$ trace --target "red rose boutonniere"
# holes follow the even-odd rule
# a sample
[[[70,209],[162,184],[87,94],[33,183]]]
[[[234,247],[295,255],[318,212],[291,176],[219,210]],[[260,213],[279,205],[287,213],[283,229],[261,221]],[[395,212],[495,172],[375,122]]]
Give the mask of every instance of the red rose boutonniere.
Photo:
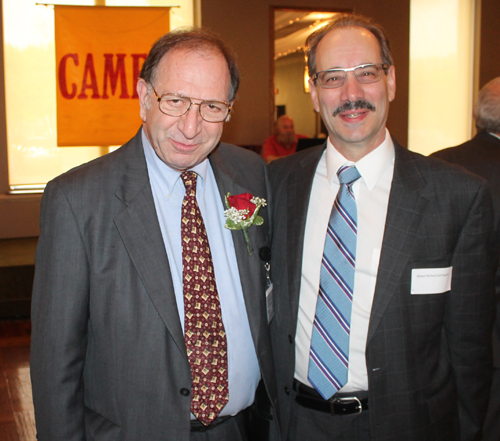
[[[263,218],[258,215],[260,208],[267,205],[266,200],[256,197],[249,193],[244,193],[232,196],[229,192],[225,198],[227,208],[224,212],[226,219],[225,228],[232,230],[242,230],[244,235],[245,240],[249,254],[251,255],[251,251],[249,243],[248,228],[253,225],[262,225],[264,222]]]

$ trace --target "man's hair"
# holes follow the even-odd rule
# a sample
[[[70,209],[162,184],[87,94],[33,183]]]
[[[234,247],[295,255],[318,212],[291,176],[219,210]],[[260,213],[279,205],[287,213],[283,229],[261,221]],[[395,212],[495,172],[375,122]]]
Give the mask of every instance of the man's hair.
[[[337,15],[323,27],[317,30],[308,37],[306,41],[306,54],[310,78],[316,73],[316,53],[318,45],[325,35],[336,29],[351,27],[360,27],[365,29],[372,33],[376,38],[379,44],[382,63],[392,66],[393,62],[389,40],[383,28],[369,18],[358,14],[343,13]]]
[[[500,134],[500,77],[496,77],[485,85],[479,92],[478,99],[474,111],[474,115],[476,122],[476,127],[479,132],[483,131]]]
[[[280,133],[279,127],[279,123],[284,120],[287,119],[287,120],[291,120],[293,124],[293,119],[287,115],[284,114],[279,117],[274,124],[274,133],[272,134],[277,135]]]
[[[164,35],[155,42],[150,51],[142,67],[140,76],[146,83],[153,84],[155,80],[158,65],[163,57],[168,53],[174,50],[184,50],[203,53],[219,53],[225,58],[230,75],[230,88],[228,101],[234,100],[239,86],[240,77],[239,70],[236,63],[236,57],[233,51],[215,34],[205,29],[197,28],[179,28]]]

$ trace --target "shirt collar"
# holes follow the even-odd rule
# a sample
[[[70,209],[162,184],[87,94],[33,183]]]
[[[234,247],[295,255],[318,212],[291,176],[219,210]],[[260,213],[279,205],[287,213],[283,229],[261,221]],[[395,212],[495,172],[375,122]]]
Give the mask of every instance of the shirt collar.
[[[500,136],[494,133],[490,132],[488,132],[489,134],[495,137],[500,140]]]
[[[373,188],[382,175],[386,166],[394,160],[394,143],[386,127],[386,135],[384,140],[378,147],[355,163],[346,159],[333,145],[328,137],[327,144],[326,154],[327,176],[328,182],[339,184],[337,173],[338,169],[344,165],[355,165],[369,190]]]
[[[141,134],[148,170],[158,181],[164,194],[172,194],[174,188],[180,180],[181,172],[170,167],[159,158],[150,143],[143,129]],[[206,159],[199,164],[189,169],[197,173],[199,178],[197,181],[197,192],[204,189],[206,180],[208,163],[208,159]]]

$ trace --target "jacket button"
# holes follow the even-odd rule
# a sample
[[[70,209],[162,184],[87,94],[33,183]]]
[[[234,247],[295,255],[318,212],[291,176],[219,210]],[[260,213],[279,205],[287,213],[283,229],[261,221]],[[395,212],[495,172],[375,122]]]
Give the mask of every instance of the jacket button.
[[[290,395],[290,391],[288,387],[285,386],[284,391],[285,389],[285,394],[288,395]]]
[[[292,334],[291,336],[289,333],[288,337],[289,343],[292,344],[293,342]]]
[[[261,247],[259,251],[259,258],[265,262],[270,262],[271,258],[271,249],[268,247]]]
[[[180,390],[180,394],[185,397],[189,396],[190,394],[190,393],[189,389],[185,388],[183,388]]]

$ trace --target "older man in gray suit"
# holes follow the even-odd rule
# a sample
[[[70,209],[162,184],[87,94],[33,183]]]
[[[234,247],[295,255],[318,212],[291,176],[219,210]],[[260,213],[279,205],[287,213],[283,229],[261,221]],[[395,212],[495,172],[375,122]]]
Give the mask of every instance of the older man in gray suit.
[[[270,172],[273,195],[273,219],[272,274],[276,315],[271,324],[275,355],[283,436],[286,440],[345,441],[478,441],[488,401],[491,372],[491,332],[496,259],[491,198],[483,180],[448,164],[407,151],[392,139],[386,127],[389,104],[395,97],[396,79],[388,40],[381,27],[362,16],[339,14],[332,22],[311,36],[307,42],[311,92],[315,110],[320,112],[330,136],[325,144],[271,163]]]
[[[115,152],[65,173],[48,184],[42,201],[41,234],[36,257],[36,271],[33,296],[31,369],[38,440],[48,441],[105,440],[138,441],[237,440],[266,439],[268,429],[276,433],[275,423],[269,422],[276,410],[276,388],[272,364],[265,292],[267,279],[264,261],[259,256],[267,257],[269,219],[264,200],[268,194],[265,164],[256,154],[220,142],[224,121],[228,120],[240,79],[233,55],[217,37],[200,30],[173,31],[156,42],[145,61],[137,87],[143,125],[135,137]],[[229,192],[233,215],[225,219],[225,198]],[[224,228],[225,224],[235,229],[244,220],[246,232]],[[257,388],[263,404],[254,403]]]

